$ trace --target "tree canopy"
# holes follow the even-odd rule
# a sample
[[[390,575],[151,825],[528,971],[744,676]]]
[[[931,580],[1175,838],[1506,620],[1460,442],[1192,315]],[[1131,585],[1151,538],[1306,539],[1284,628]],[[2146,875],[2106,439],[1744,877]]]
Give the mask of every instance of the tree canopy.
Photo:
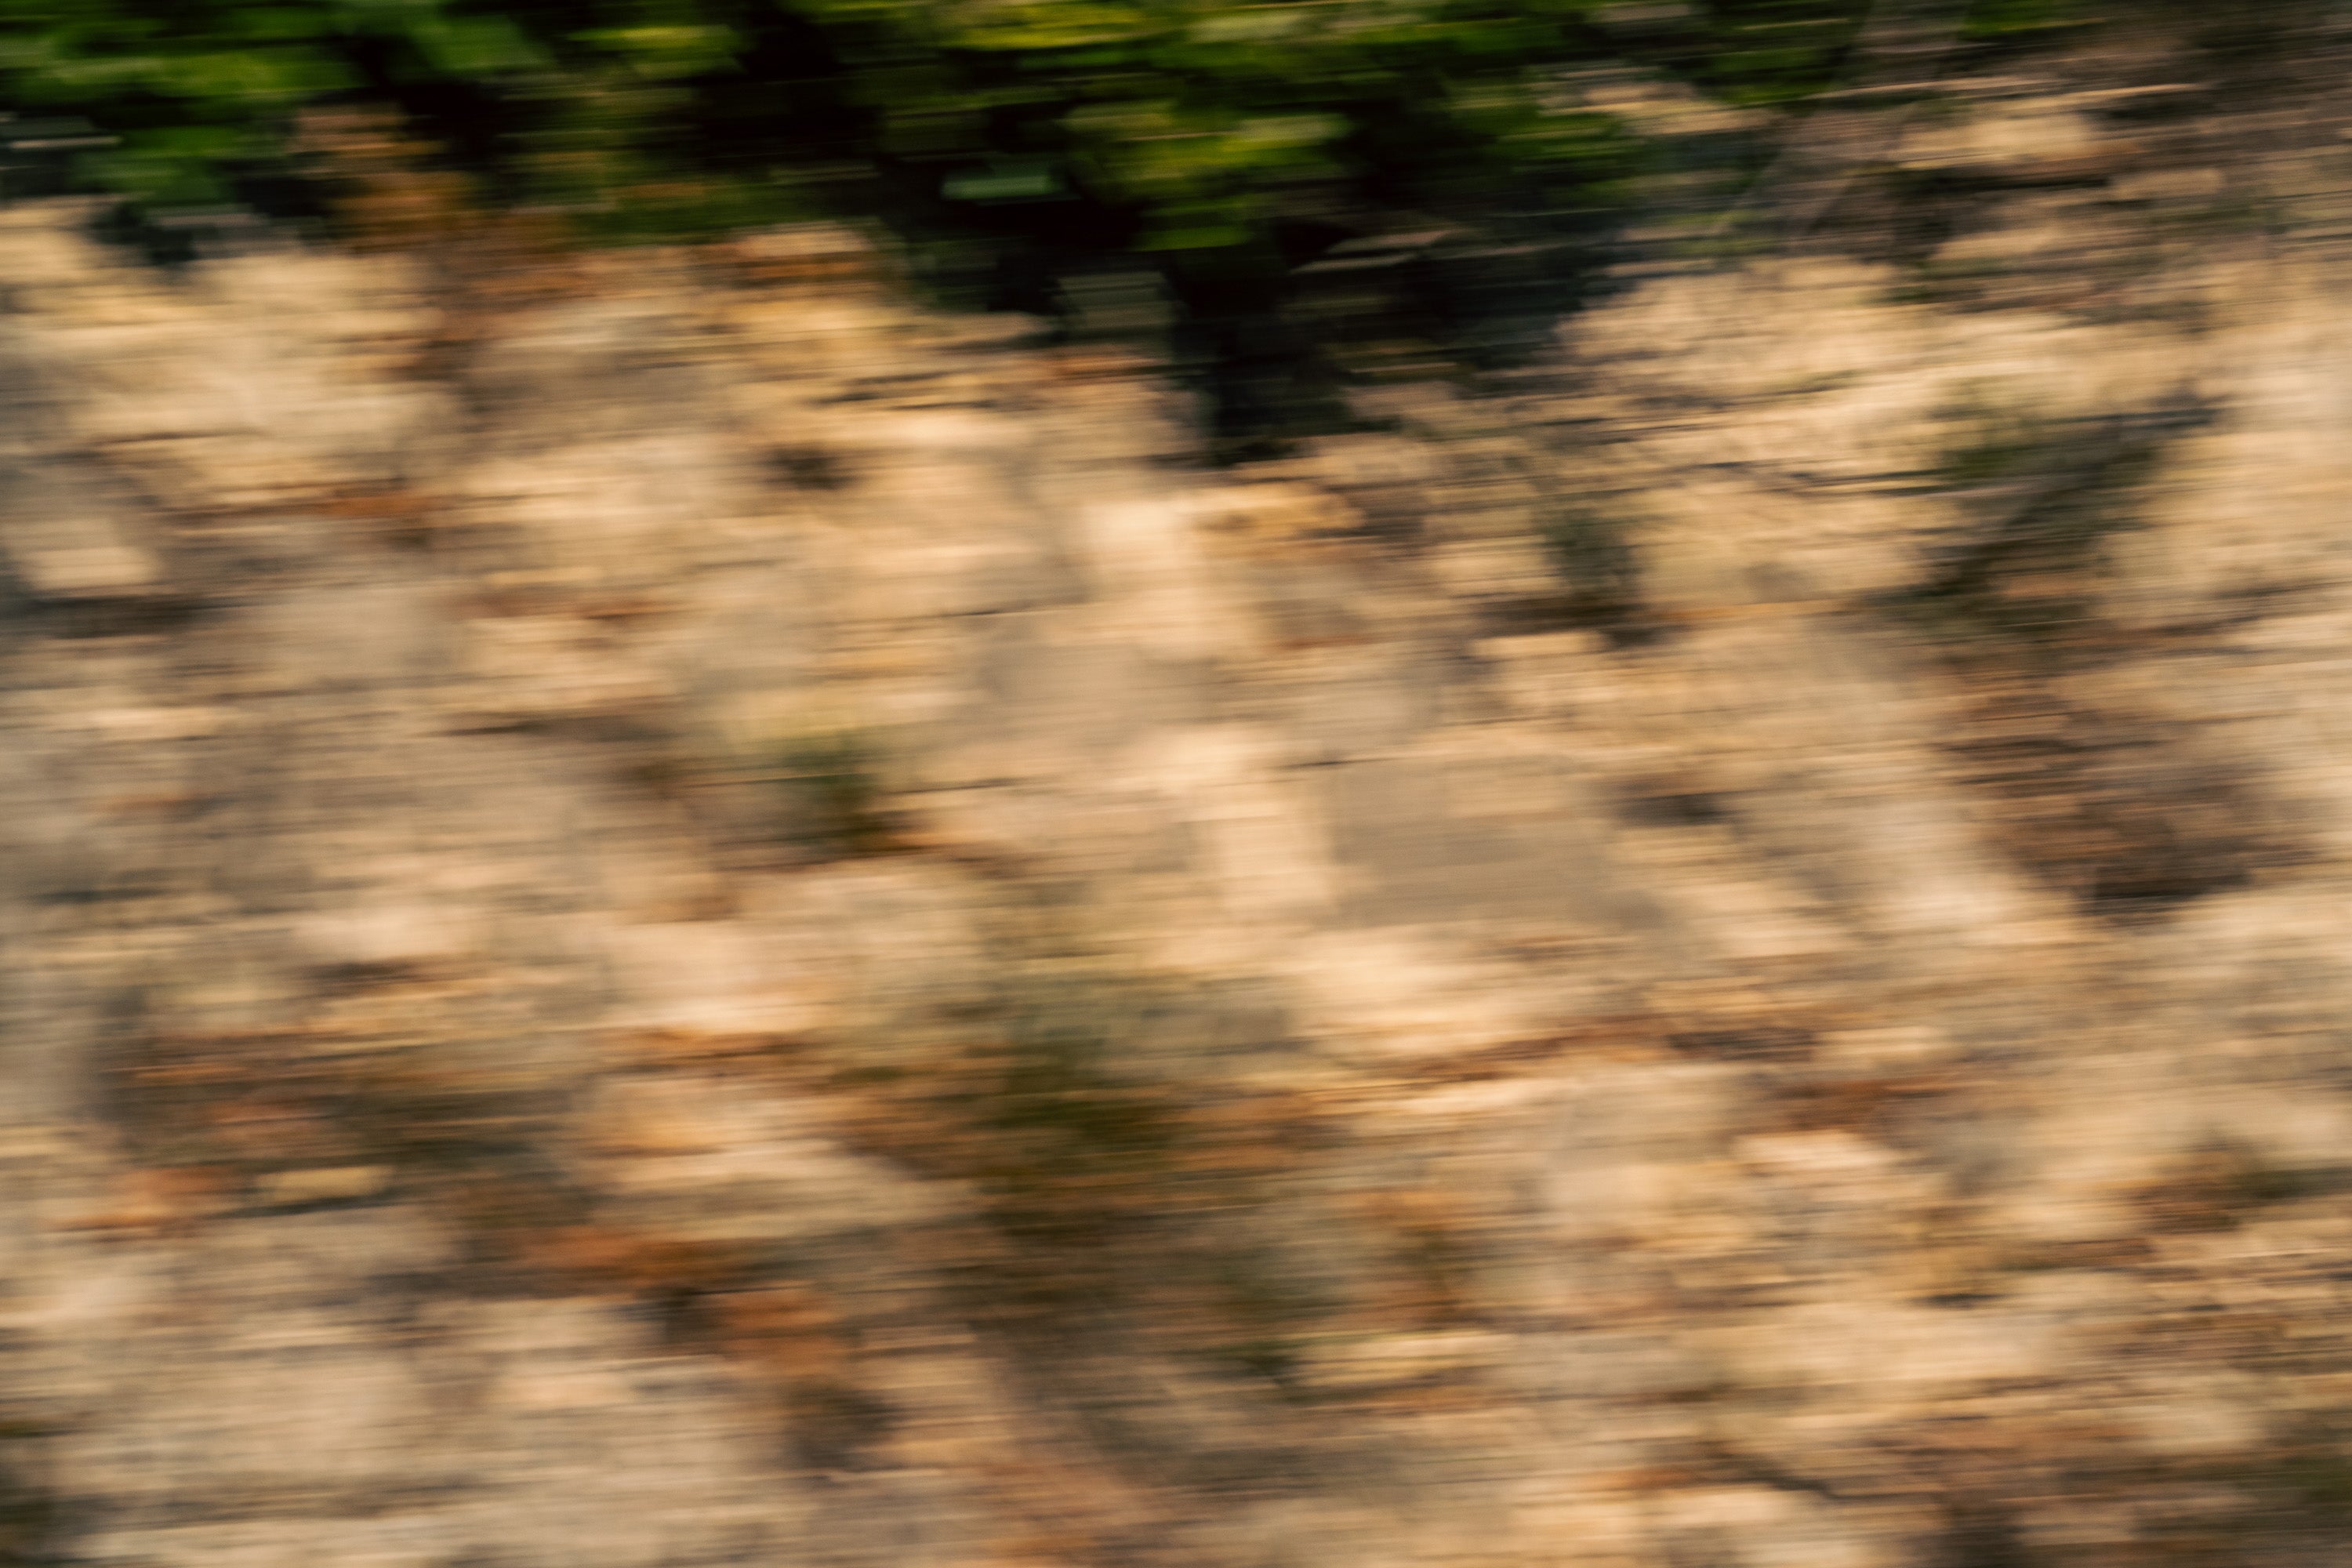
[[[2064,23],[2067,0],[0,0],[0,107],[26,123],[87,121],[106,143],[75,147],[70,179],[156,210],[242,205],[299,212],[310,190],[294,127],[304,108],[361,100],[392,104],[493,203],[555,210],[589,239],[676,237],[844,212],[880,218],[905,235],[940,282],[982,302],[1031,308],[1071,268],[1114,258],[1162,274],[1202,320],[1255,310],[1284,293],[1296,268],[1354,235],[1463,225],[1508,239],[1591,231],[1679,182],[1731,183],[1765,155],[1757,136],[1692,137],[1628,107],[1664,93],[1719,111],[1711,125],[1748,126],[1841,80],[1867,30],[1910,19],[1949,38],[2011,39]]]

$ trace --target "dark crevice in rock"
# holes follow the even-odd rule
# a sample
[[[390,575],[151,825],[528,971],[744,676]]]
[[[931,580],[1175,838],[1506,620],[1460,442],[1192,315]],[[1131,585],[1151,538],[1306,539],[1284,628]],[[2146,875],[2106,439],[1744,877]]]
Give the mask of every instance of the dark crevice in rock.
[[[13,1450],[29,1447],[33,1440],[0,1428],[0,1568],[49,1568],[73,1560],[68,1539],[69,1514],[64,1500],[46,1489],[35,1478],[32,1466]]]
[[[2266,813],[2226,767],[2178,755],[2175,742],[2158,730],[2078,709],[2022,682],[1981,691],[1967,705],[1947,747],[1964,780],[1990,802],[1987,827],[1993,839],[2032,873],[2069,891],[2092,913],[2121,921],[2156,913],[2209,894],[2246,885],[2263,871],[2296,863],[2300,853],[2265,821]]]

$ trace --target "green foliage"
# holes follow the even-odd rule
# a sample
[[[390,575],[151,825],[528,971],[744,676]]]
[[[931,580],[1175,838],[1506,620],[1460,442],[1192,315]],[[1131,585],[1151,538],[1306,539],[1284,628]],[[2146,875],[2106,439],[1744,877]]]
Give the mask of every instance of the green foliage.
[[[1539,534],[1553,568],[1574,593],[1594,600],[1616,603],[1631,599],[1637,594],[1637,562],[1628,539],[1630,527],[1617,516],[1576,506],[1557,508],[1540,525]]]
[[[1580,628],[1598,632],[1618,646],[1633,646],[1653,637],[1657,628],[1644,612],[1638,555],[1633,547],[1634,523],[1612,511],[1571,503],[1556,506],[1538,523],[1538,536],[1558,585],[1556,590],[1524,601],[1510,614],[1527,630]]]
[[[837,735],[803,741],[782,750],[772,779],[782,796],[784,832],[789,840],[814,858],[828,860],[886,853],[897,846],[899,825],[885,805],[885,792],[878,774],[879,759],[871,744],[857,735]]]
[[[1318,1142],[1306,1108],[1282,1097],[1235,1090],[1220,1064],[1236,1038],[1255,1039],[1262,1022],[1226,1002],[1092,966],[1067,972],[1011,956],[950,1032],[892,1071],[840,1062],[824,1087],[864,1096],[868,1112],[853,1120],[865,1148],[969,1188],[978,1199],[982,1228],[954,1269],[977,1308],[994,1322],[1045,1327],[1157,1305],[1183,1333],[1187,1352],[1265,1378],[1286,1363],[1288,1332],[1318,1310],[1307,1261],[1296,1256],[1272,1215],[1299,1160]]]
[[[1235,362],[1268,387],[1272,347],[1297,266],[1349,236],[1442,231],[1495,255],[1533,242],[1550,247],[1528,270],[1566,292],[1541,305],[1501,284],[1459,278],[1405,311],[1438,324],[1379,337],[1486,343],[1464,324],[1484,309],[1517,321],[1563,308],[1598,237],[1680,182],[1718,184],[1769,155],[1751,130],[1685,133],[1623,110],[1622,86],[1649,79],[1746,105],[1789,106],[1843,79],[1874,8],[1868,0],[1712,0],[1675,7],[1598,0],[0,0],[0,112],[88,119],[115,144],[79,151],[72,180],[163,210],[254,203],[288,215],[336,211],[352,181],[294,133],[300,111],[326,102],[389,102],[492,203],[566,213],[584,237],[606,243],[688,237],[831,214],[881,217],[910,238],[919,271],[950,298],[1045,312],[1058,277],[1118,251],[1158,265],[1204,340],[1200,362]],[[2046,29],[2071,0],[1970,0],[1957,20],[1967,39],[2004,40]],[[1315,399],[1280,390],[1239,395],[1245,405]]]
[[[1853,42],[1869,12],[1865,6],[1828,6],[1800,0],[1758,0],[1750,4],[1716,7],[1717,24],[1700,68],[1703,79],[1731,101],[1751,104],[1787,102],[1831,85],[1839,60]]]
[[[2295,1435],[2303,1440],[2284,1447],[2268,1476],[2257,1471],[2255,1479],[2303,1520],[2336,1526],[2352,1516],[2352,1453],[2340,1435],[2328,1431],[2325,1424],[2311,1422]]]
[[[0,1564],[7,1568],[27,1568],[65,1561],[61,1548],[65,1520],[61,1500],[14,1468],[0,1468]],[[12,1435],[0,1429],[0,1438]]]
[[[1979,392],[1950,411],[1949,417],[1961,427],[1959,437],[1937,457],[1934,471],[1937,487],[1960,491],[2030,477],[2062,460],[2069,441],[2079,437],[2079,432],[2064,423],[2039,416],[2021,406],[2001,403]]]
[[[2081,23],[2084,18],[2080,5],[2073,0],[1979,0],[1969,8],[1962,22],[1961,37],[1971,39],[2013,39],[2045,33]]]
[[[1556,79],[1567,68],[1631,64],[1679,72],[1734,101],[1788,102],[1832,81],[1867,10],[1860,0],[1717,0],[1656,35],[1627,36],[1601,0],[1284,0],[1244,6],[1232,0],[0,0],[0,92],[14,109],[83,113],[122,139],[89,170],[111,187],[163,203],[217,199],[239,169],[271,158],[290,110],[340,94],[374,93],[464,119],[518,196],[586,205],[629,202],[641,185],[752,163],[767,190],[800,159],[835,155],[933,166],[951,201],[1021,204],[1083,195],[1139,213],[1145,249],[1244,245],[1301,192],[1372,179],[1417,200],[1512,180],[1588,182],[1624,172],[1625,133],[1606,117],[1561,102]],[[2053,0],[1979,0],[1968,26],[1987,36],[2047,25]],[[727,223],[760,216],[740,199],[677,221]],[[808,137],[772,134],[815,117],[828,123]]]
[[[1103,1245],[1149,1184],[1166,1181],[1174,1153],[1181,1113],[1163,1087],[1121,1076],[1114,1069],[1121,1034],[1135,1027],[1132,1005],[1119,997],[1095,997],[1081,990],[1064,994],[1043,993],[1007,1011],[998,1047],[983,1055],[992,1071],[966,1109],[985,1154],[977,1164],[998,1223],[1024,1241],[1089,1247]]]

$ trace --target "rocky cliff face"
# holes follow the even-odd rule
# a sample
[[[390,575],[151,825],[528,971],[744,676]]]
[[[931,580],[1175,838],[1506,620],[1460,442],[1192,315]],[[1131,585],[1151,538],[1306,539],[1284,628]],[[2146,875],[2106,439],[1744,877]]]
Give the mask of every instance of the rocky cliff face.
[[[198,1568],[1149,1563],[1877,1568],[2336,1563],[2352,1508],[2344,899],[2352,863],[2345,153],[2315,110],[2227,142],[2114,96],[1976,83],[1895,157],[1968,217],[1927,252],[1661,272],[1565,328],[1556,363],[1505,393],[1407,383],[1360,395],[1371,432],[1237,473],[1199,468],[1188,408],[1117,354],[1024,347],[1020,322],[929,316],[898,299],[845,233],[464,273],[422,251],[342,255],[266,243],[163,276],[97,247],[70,203],[0,213],[7,595],[0,770],[9,963],[0,1201],[0,1557]]]

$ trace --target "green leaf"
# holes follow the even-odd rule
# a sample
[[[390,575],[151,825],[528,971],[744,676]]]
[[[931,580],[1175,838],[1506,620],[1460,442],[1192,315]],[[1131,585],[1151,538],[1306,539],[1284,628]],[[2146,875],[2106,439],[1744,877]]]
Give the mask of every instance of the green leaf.
[[[335,29],[331,13],[323,6],[293,5],[245,5],[233,6],[223,20],[222,36],[261,43],[313,39],[332,35]]]
[[[530,41],[514,23],[504,17],[488,16],[449,16],[433,14],[418,17],[407,30],[411,38],[435,68],[458,77],[485,77],[544,68],[551,63],[544,52]]]
[[[1153,214],[1153,220],[1139,246],[1142,250],[1154,252],[1211,249],[1242,246],[1255,237],[1255,226],[1247,205],[1239,201],[1176,203]]]
[[[653,26],[585,30],[572,35],[576,40],[625,58],[635,71],[656,78],[682,78],[702,74],[732,64],[743,43],[732,28],[712,25],[696,26]]]
[[[950,199],[988,205],[1065,198],[1071,193],[1051,160],[1017,160],[992,159],[984,170],[961,172],[943,182],[942,194]]]
[[[218,171],[221,162],[237,152],[243,140],[236,132],[211,127],[192,127],[132,134],[122,146],[90,154],[82,161],[82,168],[110,188],[149,203],[163,205],[213,205],[227,202],[229,192]]]
[[[213,51],[157,58],[147,79],[156,90],[173,96],[222,102],[260,105],[316,96],[352,85],[354,80],[348,69],[319,50],[271,47],[258,49]]]
[[[1144,38],[1164,30],[1164,25],[1141,8],[1094,0],[1022,0],[1000,5],[970,16],[949,36],[952,47],[989,52],[1055,51],[1076,49]]]

